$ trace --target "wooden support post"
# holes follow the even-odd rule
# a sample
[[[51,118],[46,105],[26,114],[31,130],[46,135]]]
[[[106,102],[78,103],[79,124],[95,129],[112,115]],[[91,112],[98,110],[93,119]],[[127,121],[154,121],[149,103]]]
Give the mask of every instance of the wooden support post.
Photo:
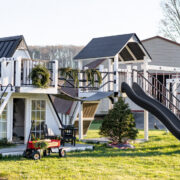
[[[79,102],[79,140],[82,140],[83,138],[83,106],[82,102],[79,101],[78,104]]]
[[[114,75],[114,89],[113,87],[114,91],[114,102],[117,102],[118,100],[118,93],[119,89],[118,85],[119,81],[118,74],[118,53],[114,58],[114,64],[113,68],[115,69],[113,69]]]
[[[145,110],[144,111],[144,138],[147,142],[148,141],[148,137],[149,123],[149,112]]]
[[[149,125],[149,112],[145,110],[144,111],[144,138],[147,142],[148,141],[148,137]],[[148,60],[145,56],[144,61],[144,67],[143,65],[144,72],[144,76],[147,80],[148,78],[148,72],[147,74],[148,68]],[[144,80],[143,84],[144,86],[143,88],[146,93],[147,93],[148,89],[148,85],[146,81]]]
[[[132,73],[132,70],[131,65],[127,65],[127,83],[130,87],[132,84],[132,75],[131,77]]]

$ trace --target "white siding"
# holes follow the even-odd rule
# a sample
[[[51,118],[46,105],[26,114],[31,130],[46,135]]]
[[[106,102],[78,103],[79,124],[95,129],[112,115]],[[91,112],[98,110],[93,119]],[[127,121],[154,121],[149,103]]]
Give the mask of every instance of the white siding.
[[[8,131],[8,140],[12,141],[12,137],[13,111],[13,98],[24,98],[25,100],[26,107],[25,108],[25,142],[27,141],[29,134],[31,126],[31,101],[34,100],[45,100],[46,102],[46,122],[49,130],[54,134],[59,135],[60,133],[59,127],[61,127],[59,120],[57,117],[55,112],[47,96],[48,95],[38,94],[32,94],[14,93],[10,99],[8,103],[8,127],[7,125]]]
[[[180,67],[180,45],[177,45],[173,43],[167,41],[160,38],[154,38],[156,39],[151,39],[143,42],[143,46],[144,45],[146,49],[149,53],[152,58],[152,62],[150,64],[154,65],[169,66]]]

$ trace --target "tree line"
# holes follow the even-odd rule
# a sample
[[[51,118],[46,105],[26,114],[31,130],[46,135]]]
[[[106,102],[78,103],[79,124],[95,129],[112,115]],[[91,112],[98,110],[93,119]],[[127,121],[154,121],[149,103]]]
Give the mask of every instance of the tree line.
[[[29,50],[32,58],[34,59],[51,60],[58,60],[59,64],[60,67],[64,68],[66,67],[77,68],[77,65],[73,59],[74,56],[79,53],[82,48],[83,48],[82,46],[78,46],[68,45],[69,46],[62,45],[58,45],[56,46],[29,46]]]

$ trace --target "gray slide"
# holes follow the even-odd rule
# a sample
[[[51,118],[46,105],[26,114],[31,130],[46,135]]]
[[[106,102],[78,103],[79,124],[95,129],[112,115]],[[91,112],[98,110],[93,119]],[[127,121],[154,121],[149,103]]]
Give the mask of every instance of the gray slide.
[[[147,95],[137,83],[133,83],[132,90],[131,88],[127,83],[123,82],[121,86],[122,93],[123,92],[125,92],[130,99],[139,106],[145,109],[151,113],[159,119],[166,127],[176,138],[180,140],[180,119],[178,119],[176,115],[172,112],[165,106],[159,102],[155,99]]]

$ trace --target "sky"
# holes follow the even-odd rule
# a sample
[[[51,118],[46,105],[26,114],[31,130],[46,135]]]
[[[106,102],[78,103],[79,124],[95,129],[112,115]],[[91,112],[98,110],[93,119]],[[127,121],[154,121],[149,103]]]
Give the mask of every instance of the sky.
[[[69,45],[86,45],[92,38],[99,37],[131,33],[136,33],[141,40],[157,35],[159,32],[159,24],[162,14],[160,4],[161,0],[0,0],[0,37],[4,37],[23,34],[28,45]]]

